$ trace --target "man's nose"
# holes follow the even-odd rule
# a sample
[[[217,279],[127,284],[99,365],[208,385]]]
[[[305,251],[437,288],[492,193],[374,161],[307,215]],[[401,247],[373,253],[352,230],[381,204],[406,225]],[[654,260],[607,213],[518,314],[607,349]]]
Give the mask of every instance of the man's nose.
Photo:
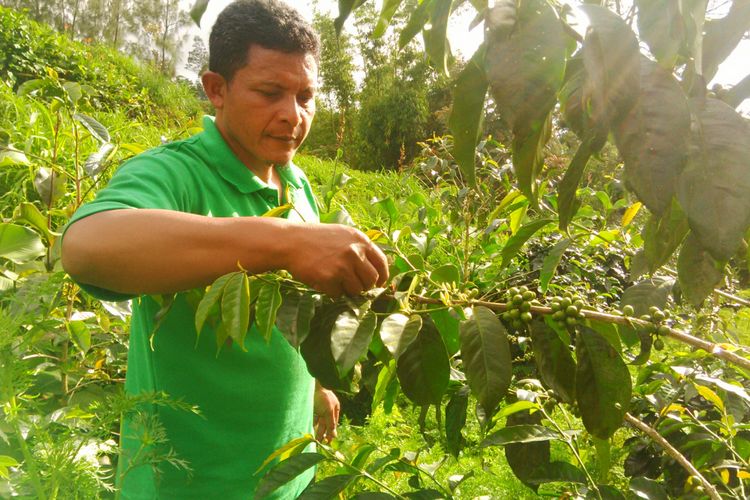
[[[289,123],[295,127],[301,122],[303,110],[295,95],[293,95],[284,99],[281,104],[281,108],[279,112],[281,120]]]

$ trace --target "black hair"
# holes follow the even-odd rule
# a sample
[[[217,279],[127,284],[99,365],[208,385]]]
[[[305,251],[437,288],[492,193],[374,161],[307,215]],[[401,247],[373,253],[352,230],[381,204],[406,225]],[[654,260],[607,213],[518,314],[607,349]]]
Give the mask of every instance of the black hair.
[[[318,36],[310,24],[292,7],[278,0],[237,0],[226,7],[219,15],[212,29],[209,40],[209,70],[222,75],[229,83],[237,70],[247,64],[248,51],[253,43],[268,49],[291,53],[311,54],[319,61],[320,44]]]

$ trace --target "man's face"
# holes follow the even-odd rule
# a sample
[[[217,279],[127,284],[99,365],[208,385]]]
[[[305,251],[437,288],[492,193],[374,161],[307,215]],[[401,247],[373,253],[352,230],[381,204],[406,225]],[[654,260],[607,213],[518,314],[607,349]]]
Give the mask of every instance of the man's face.
[[[233,79],[223,87],[223,94],[219,100],[213,102],[217,109],[216,123],[223,136],[240,160],[253,170],[262,169],[273,164],[285,164],[290,161],[308,133],[315,111],[315,94],[317,78],[317,63],[312,55],[297,53],[290,54],[253,45],[249,48],[247,64],[235,72]]]

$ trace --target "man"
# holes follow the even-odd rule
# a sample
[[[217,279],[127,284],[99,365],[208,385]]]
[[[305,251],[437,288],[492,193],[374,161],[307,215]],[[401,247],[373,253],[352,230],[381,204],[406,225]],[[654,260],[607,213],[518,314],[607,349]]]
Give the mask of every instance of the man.
[[[319,44],[316,34],[297,12],[276,0],[235,1],[220,14],[210,36],[209,71],[202,76],[203,86],[216,111],[215,119],[205,118],[203,134],[140,154],[122,166],[96,200],[82,207],[73,217],[63,239],[63,263],[67,272],[85,289],[102,298],[112,300],[140,297],[134,301],[126,387],[127,392],[160,391],[200,407],[202,416],[161,407],[153,409],[177,455],[190,463],[192,474],[164,465],[157,476],[148,465],[136,466],[142,453],[136,422],[124,419],[120,465],[123,498],[250,498],[259,478],[253,473],[269,454],[286,442],[312,430],[313,398],[318,421],[317,436],[330,440],[335,434],[339,403],[331,393],[315,385],[299,355],[276,330],[267,345],[253,326],[247,337],[245,353],[239,346],[224,347],[217,358],[213,332],[204,331],[197,346],[192,310],[181,293],[155,336],[153,350],[148,341],[158,304],[145,294],[162,294],[206,286],[219,276],[237,270],[238,264],[253,274],[285,268],[297,279],[328,295],[357,294],[387,280],[387,262],[381,251],[360,232],[341,225],[317,225],[317,211],[308,181],[291,161],[309,129],[314,114]],[[252,217],[288,201],[295,204],[294,216],[305,220]],[[312,478],[308,471],[273,498],[295,498]]]

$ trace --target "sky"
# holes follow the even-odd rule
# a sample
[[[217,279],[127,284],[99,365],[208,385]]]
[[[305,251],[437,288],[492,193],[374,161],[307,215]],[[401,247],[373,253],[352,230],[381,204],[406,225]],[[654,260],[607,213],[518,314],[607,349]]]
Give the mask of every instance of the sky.
[[[483,39],[483,30],[481,24],[469,32],[469,26],[473,19],[474,12],[471,8],[451,17],[448,33],[451,47],[465,59],[470,58]],[[737,83],[750,72],[750,40],[743,40],[725,62],[720,66],[716,76],[712,81],[711,85],[718,83],[724,86],[731,86]],[[312,20],[313,12],[313,6],[316,2],[320,12],[335,17],[338,12],[338,0],[319,0],[315,2],[308,0],[283,0],[295,7],[307,20]],[[232,0],[210,0],[207,10],[202,20],[200,29],[192,25],[189,40],[196,34],[201,34],[207,46],[208,36],[212,25],[219,13]],[[739,110],[745,114],[750,114],[750,99],[746,99]],[[183,7],[189,10],[196,0],[181,0]],[[376,7],[382,4],[382,0],[376,0]],[[353,23],[349,21],[345,26],[351,28]],[[187,43],[188,50],[192,43]]]

